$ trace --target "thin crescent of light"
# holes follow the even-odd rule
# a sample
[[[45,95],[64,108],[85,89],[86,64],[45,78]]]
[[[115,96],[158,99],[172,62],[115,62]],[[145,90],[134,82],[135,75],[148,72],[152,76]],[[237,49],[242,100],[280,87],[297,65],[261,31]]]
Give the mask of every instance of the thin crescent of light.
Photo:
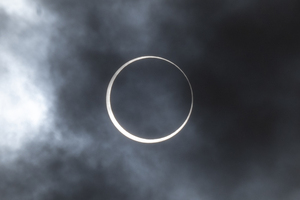
[[[192,112],[193,106],[193,91],[190,82],[188,78],[185,74],[177,65],[170,61],[164,58],[155,56],[141,56],[143,57],[138,57],[127,62],[118,69],[113,76],[110,81],[107,89],[106,98],[106,104],[108,113],[111,120],[115,127],[124,135],[130,139],[131,139],[138,142],[145,143],[156,143],[164,141],[169,139],[176,135],[177,133],[181,131],[188,121]],[[148,59],[148,58],[157,59],[165,61],[173,65],[182,72],[182,73],[185,77],[189,85],[191,94],[191,104],[189,112],[187,117],[181,126],[176,130],[172,133],[166,136],[160,138],[152,139],[147,139],[135,136],[127,131],[119,124],[114,115],[112,110],[111,103],[111,92],[113,84],[115,80],[118,75],[125,67],[134,62],[139,60]]]

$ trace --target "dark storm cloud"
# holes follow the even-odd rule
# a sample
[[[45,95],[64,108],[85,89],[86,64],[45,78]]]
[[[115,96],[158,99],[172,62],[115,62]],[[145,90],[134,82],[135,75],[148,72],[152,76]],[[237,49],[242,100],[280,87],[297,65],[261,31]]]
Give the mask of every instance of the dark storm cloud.
[[[197,87],[196,100],[195,112],[206,114],[201,126],[202,134],[217,147],[216,162],[220,168],[213,168],[219,175],[219,180],[223,186],[219,191],[230,199],[236,188],[243,188],[239,192],[237,199],[248,197],[248,199],[267,198],[277,199],[289,198],[292,193],[297,192],[298,184],[296,180],[289,180],[291,175],[278,173],[278,165],[286,158],[281,153],[293,146],[293,156],[289,157],[295,168],[299,167],[298,157],[296,153],[299,142],[299,126],[293,122],[299,121],[299,66],[299,40],[297,36],[299,32],[298,26],[299,14],[294,10],[300,5],[295,2],[274,2],[264,1],[248,7],[228,13],[214,22],[214,38],[209,43],[202,62],[203,67],[193,74],[192,81],[197,77],[201,81],[194,82],[194,87]],[[295,175],[297,171],[285,166],[286,170]],[[287,138],[284,143],[281,138]]]
[[[1,186],[2,199],[19,199],[21,194],[22,199],[81,199],[86,198],[91,199],[98,196],[108,199],[121,198],[127,199],[125,190],[133,190],[129,186],[121,181],[115,182],[99,162],[91,164],[88,157],[93,154],[97,157],[93,151],[88,151],[89,156],[83,155],[79,156],[66,152],[66,150],[58,146],[41,146],[36,143],[34,148],[30,147],[27,152],[23,157],[21,161],[17,162],[14,166],[5,167],[1,168],[1,179],[3,184]],[[123,173],[122,165],[114,165],[115,176]]]
[[[54,118],[56,126],[51,130],[62,134],[61,140],[53,139],[53,143],[31,143],[17,164],[1,168],[1,193],[4,199],[106,199],[276,199],[299,199],[299,130],[300,112],[299,79],[300,75],[299,64],[299,3],[295,1],[174,1],[170,3],[163,1],[66,1],[41,1],[41,9],[50,11],[57,19],[57,23],[53,26],[52,43],[49,49],[49,58],[50,74],[55,91]],[[152,145],[146,145],[133,142],[122,136],[113,126],[108,118],[105,106],[105,94],[107,85],[114,72],[125,62],[135,57],[149,54],[165,57],[179,65],[187,74],[194,88],[195,102],[193,114],[188,124],[179,135],[164,143]],[[128,76],[131,81],[137,81],[135,90],[141,93],[141,97],[151,90],[155,95],[160,92],[150,86],[146,88],[141,78]],[[156,100],[165,106],[174,93],[164,99]],[[157,78],[159,84],[168,84],[169,79]],[[130,106],[129,100],[127,110],[134,110],[138,104]],[[187,87],[182,87],[177,95],[183,94]],[[178,108],[179,112],[185,112],[184,108]],[[119,116],[126,116],[125,110]],[[128,96],[135,95],[131,90]],[[154,96],[144,97],[149,100]],[[188,97],[181,100],[185,103]],[[166,116],[175,115],[170,112]]]

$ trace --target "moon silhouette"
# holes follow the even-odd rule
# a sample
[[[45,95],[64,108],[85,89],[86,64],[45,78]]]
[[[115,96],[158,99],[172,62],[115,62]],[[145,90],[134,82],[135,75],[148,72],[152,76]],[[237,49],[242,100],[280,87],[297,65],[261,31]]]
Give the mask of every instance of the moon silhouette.
[[[106,103],[108,114],[112,122],[117,129],[125,136],[132,140],[143,143],[157,143],[165,141],[171,138],[181,131],[188,121],[192,112],[193,106],[193,92],[192,87],[188,78],[185,74],[177,65],[170,61],[164,58],[155,56],[141,56],[143,57],[138,57],[127,62],[118,69],[112,77],[110,81],[107,89],[106,98]],[[160,138],[150,139],[149,139],[138,137],[130,133],[123,128],[116,119],[112,110],[111,103],[111,93],[114,82],[120,72],[126,67],[132,63],[139,60],[143,60],[144,59],[156,59],[165,61],[173,65],[178,69],[179,69],[186,79],[189,85],[191,94],[191,104],[189,112],[185,120],[180,126],[178,129],[166,136]]]

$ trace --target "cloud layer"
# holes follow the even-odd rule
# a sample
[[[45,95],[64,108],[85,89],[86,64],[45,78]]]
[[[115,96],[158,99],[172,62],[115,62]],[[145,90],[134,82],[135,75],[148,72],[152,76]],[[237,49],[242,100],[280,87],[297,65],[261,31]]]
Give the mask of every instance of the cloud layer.
[[[52,200],[85,199],[168,199],[172,200],[191,199],[246,199],[281,199],[294,200],[299,199],[299,172],[300,88],[299,31],[297,27],[299,20],[299,3],[295,1],[188,1],[84,1],[29,1],[24,4],[16,0],[14,5],[0,3],[1,28],[0,37],[1,46],[0,85],[1,108],[0,121],[3,138],[0,143],[0,193],[3,200],[26,199]],[[111,77],[120,66],[129,60],[142,55],[154,55],[164,57],[179,65],[189,78],[194,90],[194,109],[190,120],[185,128],[175,137],[163,143],[148,145],[137,143],[126,138],[118,132],[109,119],[105,105],[106,88]],[[112,100],[116,115],[127,128],[146,137],[155,137],[178,126],[188,112],[190,97],[187,83],[178,71],[170,66],[155,61],[135,64],[122,72],[116,81]],[[25,124],[21,128],[17,129],[17,124]]]

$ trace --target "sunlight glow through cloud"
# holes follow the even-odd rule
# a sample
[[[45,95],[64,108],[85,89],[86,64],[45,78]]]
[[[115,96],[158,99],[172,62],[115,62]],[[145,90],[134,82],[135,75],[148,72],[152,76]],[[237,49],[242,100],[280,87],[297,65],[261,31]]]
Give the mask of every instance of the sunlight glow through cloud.
[[[1,90],[0,97],[1,113],[0,117],[1,129],[1,137],[0,144],[2,147],[5,146],[16,148],[20,146],[22,140],[26,138],[31,138],[35,131],[32,130],[38,129],[41,124],[45,119],[47,108],[45,99],[43,95],[29,78],[27,73],[19,67],[20,63],[17,63],[15,60],[11,59],[5,63],[9,63],[8,68],[2,67],[0,86]],[[3,57],[1,60],[3,61]]]
[[[39,135],[40,129],[50,123],[51,119],[49,119],[48,114],[50,104],[45,92],[39,83],[40,76],[45,75],[37,70],[40,68],[47,70],[44,64],[47,54],[47,46],[49,43],[49,30],[48,25],[53,21],[47,14],[43,14],[43,17],[38,17],[37,7],[33,2],[21,0],[14,0],[10,1],[0,1],[0,7],[8,17],[8,28],[11,32],[0,39],[1,44],[0,49],[0,138],[0,150],[7,149],[15,150],[21,148],[23,144]],[[49,20],[47,25],[44,20]],[[39,31],[33,33],[34,29]]]
[[[5,1],[0,1],[0,7],[3,8],[8,15],[12,15],[14,16],[21,17],[24,19],[34,21],[36,20],[36,10],[32,4],[33,4],[33,2],[25,0],[11,0],[7,1],[3,0]]]

